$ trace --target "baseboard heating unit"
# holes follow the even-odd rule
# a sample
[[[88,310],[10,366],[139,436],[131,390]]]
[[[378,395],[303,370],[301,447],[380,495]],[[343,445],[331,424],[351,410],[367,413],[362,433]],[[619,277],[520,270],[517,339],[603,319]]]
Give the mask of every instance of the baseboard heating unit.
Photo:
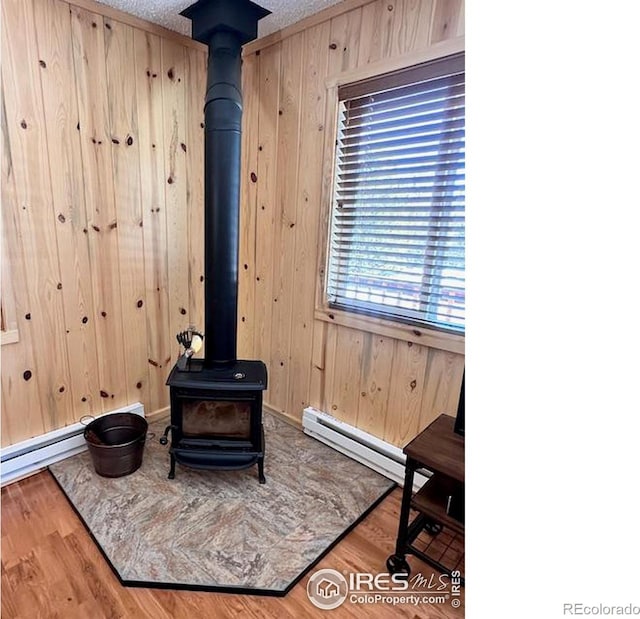
[[[303,412],[302,426],[305,433],[378,472],[386,477],[395,481],[402,486],[404,482],[405,466],[406,458],[401,449],[353,426],[345,423],[313,407],[306,407]],[[414,480],[414,491],[418,490],[431,477],[431,472],[424,470],[416,473]]]
[[[31,474],[49,465],[81,452],[87,449],[84,434],[85,424],[78,422],[65,427],[12,445],[0,450],[0,485],[5,485]],[[144,408],[141,403],[135,403],[105,414],[130,412],[145,417]],[[90,422],[92,418],[87,418],[86,423]]]

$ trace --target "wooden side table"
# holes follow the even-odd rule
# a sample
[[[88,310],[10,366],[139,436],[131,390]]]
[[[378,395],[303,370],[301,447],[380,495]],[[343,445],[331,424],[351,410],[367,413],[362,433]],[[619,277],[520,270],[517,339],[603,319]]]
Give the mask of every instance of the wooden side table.
[[[453,569],[443,565],[414,546],[413,543],[422,530],[436,536],[445,527],[464,536],[464,438],[454,432],[455,418],[442,414],[406,446],[403,451],[407,456],[403,494],[397,540],[395,553],[386,560],[389,573],[403,573],[410,574],[410,567],[405,558],[407,554],[413,554],[443,573],[451,575]],[[415,470],[425,468],[432,472],[432,476],[417,493],[413,494],[413,483]],[[410,524],[409,520],[411,506],[419,513]],[[457,504],[457,514],[451,509],[452,503]]]

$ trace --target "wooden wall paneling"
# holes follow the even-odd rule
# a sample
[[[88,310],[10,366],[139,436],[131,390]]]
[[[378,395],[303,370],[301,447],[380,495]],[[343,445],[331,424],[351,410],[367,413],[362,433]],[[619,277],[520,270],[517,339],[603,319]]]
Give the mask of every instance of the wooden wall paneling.
[[[324,282],[330,206],[333,188],[333,164],[335,151],[337,96],[337,88],[330,88],[325,91],[325,108],[322,181],[320,198],[316,205],[319,210],[317,236],[317,260],[315,278],[315,304],[322,304],[324,293]],[[324,322],[314,319],[313,335],[312,364],[310,377],[309,400],[311,405],[327,410],[326,393],[331,393],[333,376],[331,372],[334,359],[329,357],[332,350],[335,354],[335,339],[336,329]],[[330,29],[330,40],[326,75],[331,75],[356,67],[358,58],[358,45],[362,13],[360,7],[332,18]]]
[[[282,42],[282,58],[280,78],[280,91],[277,154],[277,173],[272,266],[273,264],[271,365],[268,404],[282,412],[287,410],[290,364],[292,306],[295,294],[298,303],[297,292],[293,288],[293,273],[294,263],[298,258],[295,254],[296,203],[299,172],[301,96],[304,33],[299,33]]]
[[[148,381],[146,314],[146,299],[141,199],[140,194],[141,189],[139,164],[140,154],[135,64],[131,62],[135,52],[133,28],[108,18],[104,20],[105,51],[108,107],[115,203],[117,215],[117,233],[121,299],[124,328],[126,387],[127,402],[147,401]]]
[[[319,409],[334,415],[338,405],[332,401],[336,388],[336,364],[338,333],[339,327],[328,323],[325,328],[324,341],[318,350],[324,354],[321,360],[323,373],[322,374],[322,390],[318,396],[312,390],[312,395],[319,398],[317,402],[311,401],[311,406],[317,406]]]
[[[403,26],[399,31],[398,40],[399,46],[399,50],[402,54],[424,49],[430,45],[430,27],[436,0],[403,0]]]
[[[39,65],[32,3],[13,0],[2,2],[2,46],[3,68],[2,75],[10,149],[9,157],[14,175],[18,230],[22,245],[31,322],[33,327],[35,366],[32,371],[39,387],[41,404],[44,408],[45,430],[63,426],[73,421],[73,407],[70,376],[65,337],[65,327],[62,291],[51,189]]]
[[[335,354],[332,371],[331,391],[327,393],[327,400],[330,405],[328,412],[337,418],[347,423],[355,426],[357,422],[359,401],[361,397],[360,383],[363,364],[364,346],[365,338],[370,334],[354,329],[337,327]]]
[[[432,44],[448,39],[464,35],[465,31],[464,14],[464,0],[434,0],[435,4],[430,34],[430,44]]]
[[[191,48],[201,51],[206,51],[206,46],[190,37],[133,15],[123,11],[104,4],[95,0],[71,0],[71,4],[89,11],[99,13],[105,17],[133,27],[135,29],[143,32],[147,32],[160,38],[174,41],[187,48]]]
[[[426,366],[424,391],[418,427],[419,433],[443,412],[455,417],[464,368],[465,356],[435,349],[430,349]]]
[[[366,4],[370,3],[372,0],[344,0],[328,7],[276,32],[246,44],[243,49],[244,54],[248,55],[256,52],[278,43],[294,34],[328,21],[345,13],[351,12]]]
[[[394,353],[394,339],[367,332],[364,337],[361,372],[359,384],[360,392],[356,426],[376,436],[383,436],[386,416],[388,412],[388,403],[392,374],[392,365]],[[399,379],[395,375],[394,380]]]
[[[2,390],[1,441],[3,447],[10,444],[21,441],[44,432],[45,425],[37,380],[27,377],[32,376],[35,370],[35,361],[33,349],[33,329],[28,312],[28,295],[26,287],[26,271],[17,221],[19,206],[17,200],[3,89],[1,93],[2,165],[2,176],[0,180],[2,206],[0,219],[2,227],[3,259],[2,271],[4,279],[6,273],[10,271],[17,326],[20,336],[19,342],[3,345],[1,349],[1,386]],[[4,261],[6,255],[10,264],[10,270]],[[3,289],[6,284],[3,278]]]
[[[242,67],[242,90],[243,94],[241,188],[239,255],[239,272],[237,346],[239,358],[255,358],[254,349],[254,334],[257,324],[257,318],[255,310],[256,234],[258,175],[259,120],[260,100],[255,94],[259,90],[260,72],[259,56],[252,54],[243,58]]]
[[[259,134],[257,186],[256,234],[255,289],[255,313],[254,346],[255,357],[265,362],[271,376],[271,333],[273,296],[272,265],[274,250],[274,228],[276,208],[275,198],[279,108],[281,51],[279,43],[264,50],[260,55],[258,99],[260,107],[259,112]],[[269,402],[270,387],[265,394],[264,401]]]
[[[360,35],[358,51],[359,65],[364,65],[379,59],[381,45],[380,38],[382,11],[386,10],[383,4],[383,0],[376,0],[362,7],[362,13]]]
[[[384,420],[384,430],[382,436],[385,440],[399,447],[404,447],[418,432],[427,361],[429,348],[412,343],[399,340],[395,340],[395,347],[391,372],[392,377],[386,414]]]
[[[11,264],[9,260],[9,253],[1,216],[0,219],[0,313],[0,341],[2,345],[13,343],[17,343],[19,340],[17,314],[12,282],[13,278]],[[10,208],[16,208],[12,204]]]
[[[312,333],[312,353],[309,383],[309,405],[324,410],[323,405],[324,395],[326,391],[327,373],[327,323],[319,321],[314,321]]]
[[[200,330],[204,330],[204,100],[206,88],[207,55],[199,50],[186,49],[186,150],[188,237],[189,265],[189,315],[191,323]],[[202,352],[196,356],[202,356]]]
[[[291,343],[287,413],[294,418],[301,419],[303,410],[309,403],[309,389],[312,363],[315,298],[317,276],[319,217],[322,188],[323,150],[325,139],[325,105],[326,89],[323,82],[327,72],[329,51],[330,23],[326,22],[304,32],[303,46],[304,52],[303,63],[304,69],[301,100],[301,109],[298,190],[296,200],[293,288],[295,299],[292,310],[290,339]]]
[[[71,26],[69,6],[56,0],[39,0],[34,3],[34,12],[43,100],[53,201],[64,307],[66,334],[74,409],[78,418],[85,414],[94,414],[103,411],[103,400],[100,396],[95,311],[94,307],[84,191],[77,103],[75,88],[70,87],[75,81],[71,42]],[[91,317],[85,324],[82,320],[84,316]]]
[[[404,0],[377,0],[362,7],[362,16],[360,38],[359,43],[358,62],[360,66],[393,56],[399,55],[400,51],[399,39],[402,28],[402,17]]]
[[[382,41],[381,58],[388,58],[401,55],[402,51],[400,44],[401,37],[405,26],[403,22],[404,4],[405,0],[392,0],[386,4],[386,12],[382,20]]]
[[[71,24],[73,53],[77,95],[86,210],[95,315],[82,317],[81,321],[84,325],[93,320],[96,324],[96,338],[99,366],[99,396],[106,400],[103,404],[104,410],[111,410],[127,403],[123,322],[120,289],[119,255],[116,206],[114,191],[111,148],[112,147],[106,86],[106,73],[103,17],[71,5]]]
[[[165,359],[171,358],[171,344],[172,338],[169,321],[168,263],[167,256],[167,211],[165,207],[164,144],[164,131],[161,75],[161,38],[137,28],[134,32],[136,86],[138,117],[139,166],[140,170],[146,300],[147,363],[149,379],[148,411],[156,411],[169,405],[168,390],[166,386],[167,368],[163,367]]]
[[[336,17],[331,20],[330,45],[327,75],[333,75],[354,68],[358,65],[358,58],[362,19],[362,9],[358,8],[346,13],[344,13]]]
[[[189,306],[189,258],[188,235],[186,145],[185,92],[186,66],[185,49],[176,43],[166,40],[161,40],[162,58],[162,70],[161,74],[164,112],[165,202],[167,213],[167,240],[169,287],[169,302],[171,357],[160,361],[162,367],[168,366],[172,358],[176,359],[181,349],[174,336],[190,325]]]
[[[10,424],[11,420],[10,416],[6,415],[0,415],[0,447],[4,448],[6,446],[11,445],[13,441],[11,437],[11,428]],[[0,403],[8,397],[5,393],[5,383],[4,380],[0,383]]]

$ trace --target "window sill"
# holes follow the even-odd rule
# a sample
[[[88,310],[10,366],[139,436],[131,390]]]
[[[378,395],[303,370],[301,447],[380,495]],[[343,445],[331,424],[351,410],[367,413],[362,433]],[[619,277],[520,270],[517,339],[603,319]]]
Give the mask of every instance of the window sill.
[[[465,336],[436,331],[431,329],[402,324],[380,318],[360,315],[330,308],[316,308],[314,317],[318,320],[372,333],[437,349],[460,354],[465,354]]]
[[[2,331],[1,334],[0,341],[0,345],[10,344],[19,342],[19,333],[17,329],[12,329],[14,330]]]

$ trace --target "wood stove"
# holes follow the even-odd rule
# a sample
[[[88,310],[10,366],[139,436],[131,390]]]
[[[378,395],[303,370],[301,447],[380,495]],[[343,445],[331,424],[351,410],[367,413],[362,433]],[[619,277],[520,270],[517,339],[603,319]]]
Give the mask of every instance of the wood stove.
[[[171,425],[167,427],[161,442],[167,444],[167,434],[171,430],[170,466],[169,479],[174,479],[176,462],[192,468],[203,469],[241,469],[257,464],[260,483],[265,483],[264,470],[264,435],[262,423],[262,391],[267,387],[267,369],[262,361],[238,361],[231,365],[209,368],[205,367],[204,360],[192,359],[190,371],[183,371],[176,364],[169,377],[171,408]]]
[[[268,387],[266,365],[260,360],[236,360],[237,324],[240,167],[242,105],[241,86],[241,46],[257,37],[257,21],[271,12],[247,0],[200,0],[180,13],[192,21],[192,38],[208,46],[207,88],[204,107],[205,125],[205,171],[204,214],[205,254],[204,278],[205,318],[204,333],[205,359],[192,359],[188,348],[172,370],[167,381],[170,388],[171,422],[159,442],[167,444],[171,435],[169,479],[174,479],[176,462],[190,468],[219,470],[247,468],[257,463],[259,482],[264,483],[264,435],[262,425],[262,391]]]

